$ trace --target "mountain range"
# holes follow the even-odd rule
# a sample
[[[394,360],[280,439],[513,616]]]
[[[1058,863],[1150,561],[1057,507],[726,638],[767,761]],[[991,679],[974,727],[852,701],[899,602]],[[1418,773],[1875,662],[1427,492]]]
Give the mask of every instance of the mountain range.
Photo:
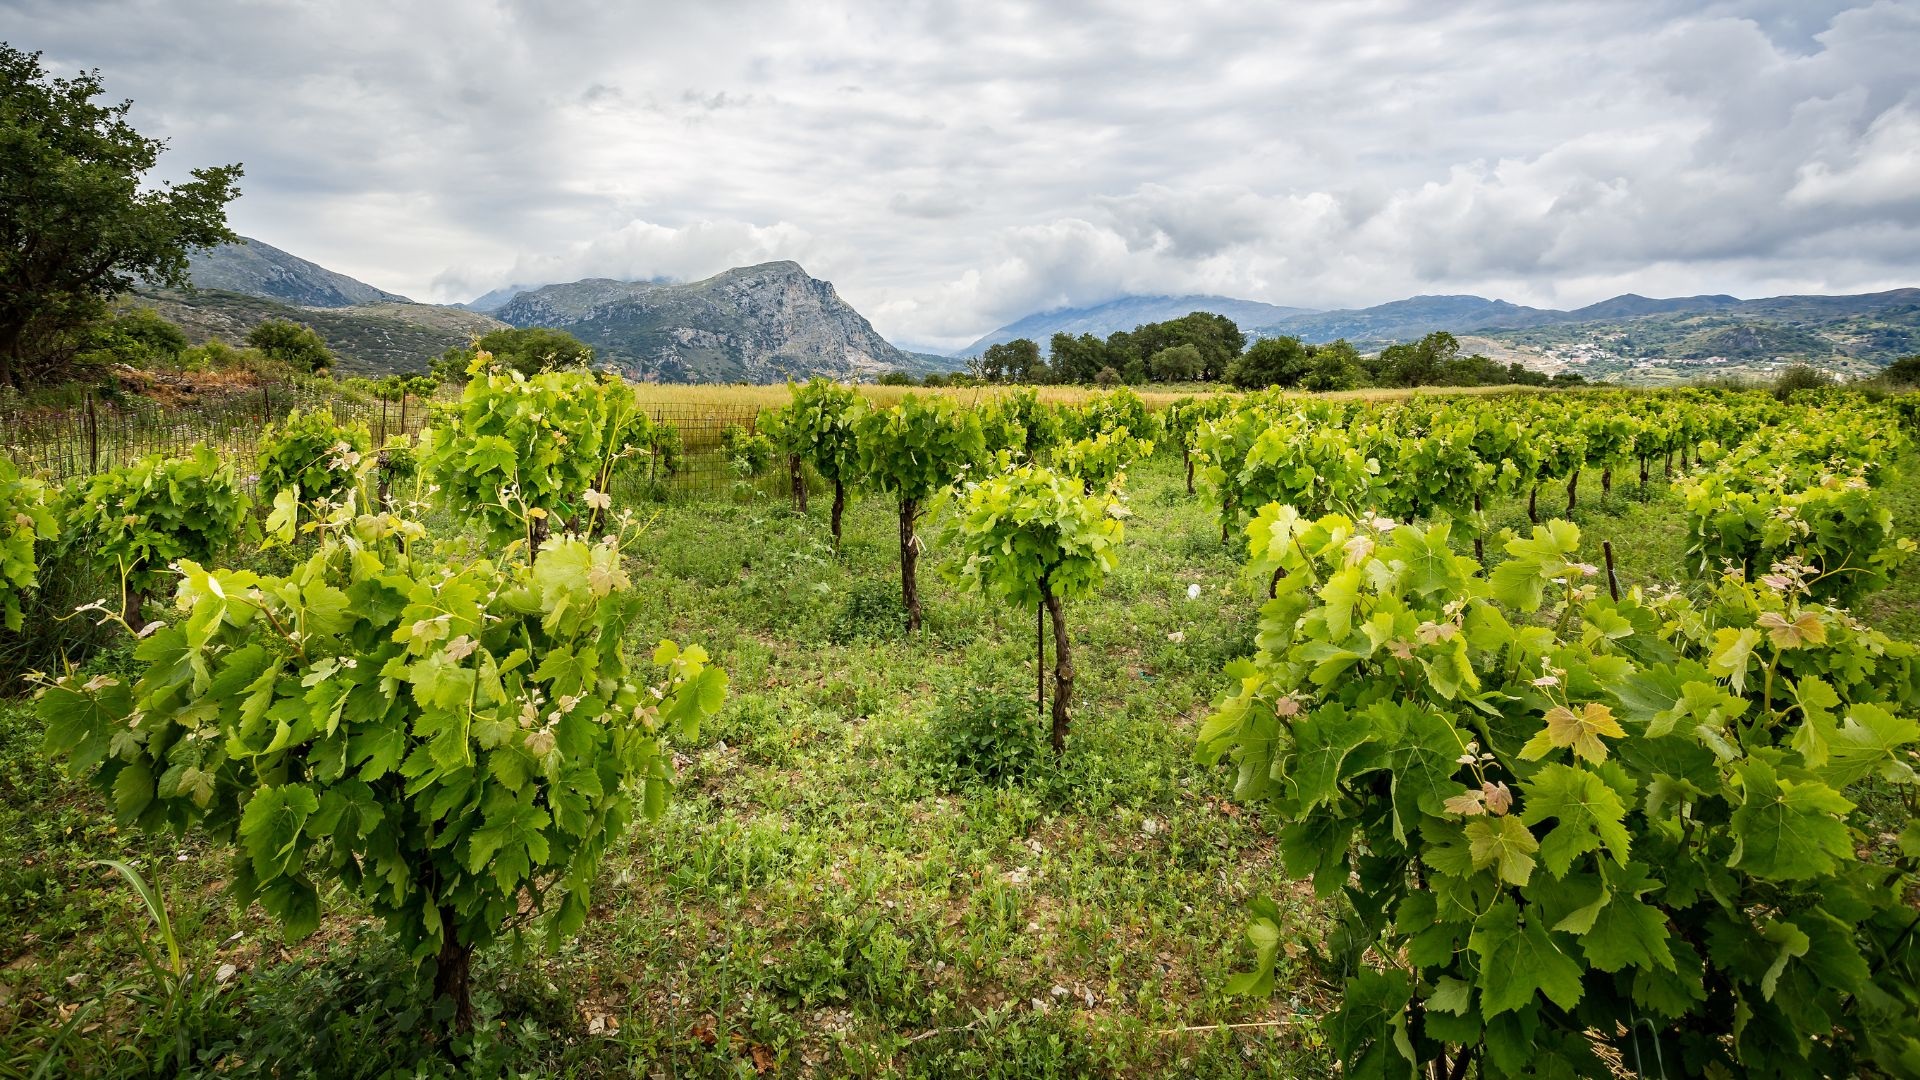
[[[255,324],[273,318],[309,324],[326,338],[344,372],[360,374],[423,370],[439,353],[503,326],[562,328],[594,346],[598,359],[615,365],[631,378],[681,382],[774,382],[817,375],[857,380],[894,370],[922,373],[954,367],[952,360],[903,351],[890,344],[826,282],[811,277],[795,262],[777,262],[729,270],[697,283],[625,282],[602,279],[496,290],[467,305],[420,305],[253,239],[197,252],[189,264],[190,292],[142,288],[135,299],[181,325],[196,342],[216,337],[237,344]]]
[[[1289,335],[1314,343],[1343,338],[1368,351],[1442,329],[1471,338],[1467,346],[1548,371],[1571,367],[1594,377],[1654,381],[1791,360],[1810,361],[1861,374],[1900,356],[1920,353],[1920,288],[1847,296],[1786,296],[1747,300],[1721,294],[1658,299],[1629,293],[1573,310],[1537,308],[1469,295],[1418,296],[1366,308],[1323,311],[1208,295],[1140,295],[1032,314],[1000,328],[947,358],[906,351],[891,345],[827,283],[789,260],[735,268],[696,282],[589,280],[497,289],[464,305],[419,304],[252,239],[198,253],[191,261],[192,292],[142,289],[135,302],[151,304],[199,341],[214,337],[237,342],[255,324],[273,317],[307,323],[326,338],[348,373],[420,371],[439,353],[502,326],[547,326],[566,330],[594,346],[598,356],[634,378],[678,382],[771,382],[819,375],[863,380],[891,370],[917,374],[954,369],[995,342],[1031,337],[1045,349],[1054,332],[1106,334],[1203,310],[1228,316],[1253,337]]]

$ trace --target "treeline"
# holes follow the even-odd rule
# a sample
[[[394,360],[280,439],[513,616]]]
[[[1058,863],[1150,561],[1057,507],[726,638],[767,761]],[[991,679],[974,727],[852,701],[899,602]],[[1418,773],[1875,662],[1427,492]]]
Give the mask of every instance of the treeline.
[[[1227,316],[1195,311],[1181,318],[1145,324],[1101,338],[1091,334],[1054,333],[1045,357],[1036,341],[1023,338],[991,345],[963,371],[929,375],[920,381],[902,372],[889,373],[879,381],[896,385],[968,385],[993,383],[1111,385],[1157,383],[1224,383],[1247,390],[1275,387],[1313,391],[1334,391],[1377,386],[1573,385],[1586,381],[1574,372],[1550,377],[1515,363],[1503,365],[1481,354],[1462,355],[1458,339],[1441,330],[1413,343],[1393,344],[1375,355],[1364,354],[1345,339],[1314,345],[1289,336],[1262,337],[1248,343],[1247,335]]]

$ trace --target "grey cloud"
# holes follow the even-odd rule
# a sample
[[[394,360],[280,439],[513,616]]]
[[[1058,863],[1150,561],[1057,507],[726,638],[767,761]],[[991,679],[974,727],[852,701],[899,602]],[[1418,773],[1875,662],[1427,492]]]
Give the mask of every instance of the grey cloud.
[[[699,277],[738,262],[794,257],[836,285],[886,333],[917,342],[957,344],[1038,307],[1105,300],[1120,292],[1216,291],[1286,304],[1361,305],[1415,292],[1480,291],[1528,302],[1586,302],[1614,292],[1847,290],[1913,282],[1920,244],[1920,101],[1909,72],[1920,47],[1920,0],[1632,0],[1603,4],[1362,2],[1287,6],[1109,0],[993,5],[934,0],[908,5],[840,0],[677,5],[577,4],[562,19],[538,2],[266,5],[208,0],[0,0],[7,38],[63,67],[100,66],[113,93],[136,99],[136,121],[172,140],[167,169],[242,159],[249,173],[233,216],[240,229],[396,292],[462,300],[501,284],[568,276]]]

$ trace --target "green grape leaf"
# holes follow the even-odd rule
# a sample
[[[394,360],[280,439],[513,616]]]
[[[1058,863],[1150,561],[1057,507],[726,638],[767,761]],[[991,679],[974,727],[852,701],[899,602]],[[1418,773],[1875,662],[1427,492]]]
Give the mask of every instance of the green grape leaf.
[[[1543,993],[1558,1006],[1571,1010],[1582,998],[1581,966],[1559,948],[1544,927],[1531,920],[1523,926],[1519,906],[1511,899],[1502,899],[1475,923],[1468,945],[1480,961],[1481,1010],[1489,1020],[1503,1013],[1524,1009],[1534,1003],[1536,993]]]
[[[1556,877],[1564,877],[1577,856],[1605,846],[1617,862],[1625,864],[1629,851],[1629,835],[1623,823],[1627,809],[1621,797],[1595,773],[1563,764],[1549,764],[1521,785],[1525,798],[1522,819],[1529,827],[1557,818],[1558,824],[1539,842],[1540,857],[1547,870]]]
[[[1832,872],[1838,860],[1853,857],[1846,825],[1837,817],[1853,810],[1853,804],[1826,784],[1811,780],[1798,782],[1779,778],[1772,767],[1756,757],[1735,767],[1745,793],[1732,818],[1734,849],[1729,865],[1764,879],[1782,881],[1811,878]]]

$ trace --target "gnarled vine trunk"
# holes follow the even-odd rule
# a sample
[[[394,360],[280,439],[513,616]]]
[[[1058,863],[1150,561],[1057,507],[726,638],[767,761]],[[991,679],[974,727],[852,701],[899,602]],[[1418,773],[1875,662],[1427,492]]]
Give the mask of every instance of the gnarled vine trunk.
[[[1189,496],[1195,494],[1194,465],[1191,455],[1191,450],[1183,445],[1182,452],[1186,483],[1186,491]]]
[[[1530,522],[1537,524],[1539,523],[1537,508],[1538,484],[1530,488],[1527,511]]]
[[[1575,469],[1567,482],[1567,513],[1570,518],[1576,507],[1578,485],[1581,473],[1580,469]]]
[[[900,560],[903,604],[907,613],[907,628],[909,632],[917,631],[921,624],[921,609],[917,587],[917,570],[918,542],[915,533],[915,524],[918,514],[918,499],[903,498],[900,503],[899,520]]]
[[[845,488],[842,480],[836,479],[834,483],[834,495],[831,507],[830,523],[834,546],[838,549],[842,536],[842,516],[845,505]]]
[[[1056,756],[1063,755],[1069,727],[1069,710],[1075,674],[1061,600],[1052,591],[1049,582],[1043,578],[1040,584],[1043,601],[1051,621],[1056,656],[1052,705],[1050,744]]]
[[[803,460],[798,454],[789,454],[788,459],[792,499],[797,512],[803,515],[808,512],[808,493]]]
[[[471,971],[472,945],[459,943],[455,929],[457,916],[451,907],[441,907],[440,912],[443,934],[443,942],[436,959],[434,992],[436,1001],[444,996],[453,1003],[452,1027],[455,1034],[462,1035],[472,1033],[474,1018],[471,996]]]

